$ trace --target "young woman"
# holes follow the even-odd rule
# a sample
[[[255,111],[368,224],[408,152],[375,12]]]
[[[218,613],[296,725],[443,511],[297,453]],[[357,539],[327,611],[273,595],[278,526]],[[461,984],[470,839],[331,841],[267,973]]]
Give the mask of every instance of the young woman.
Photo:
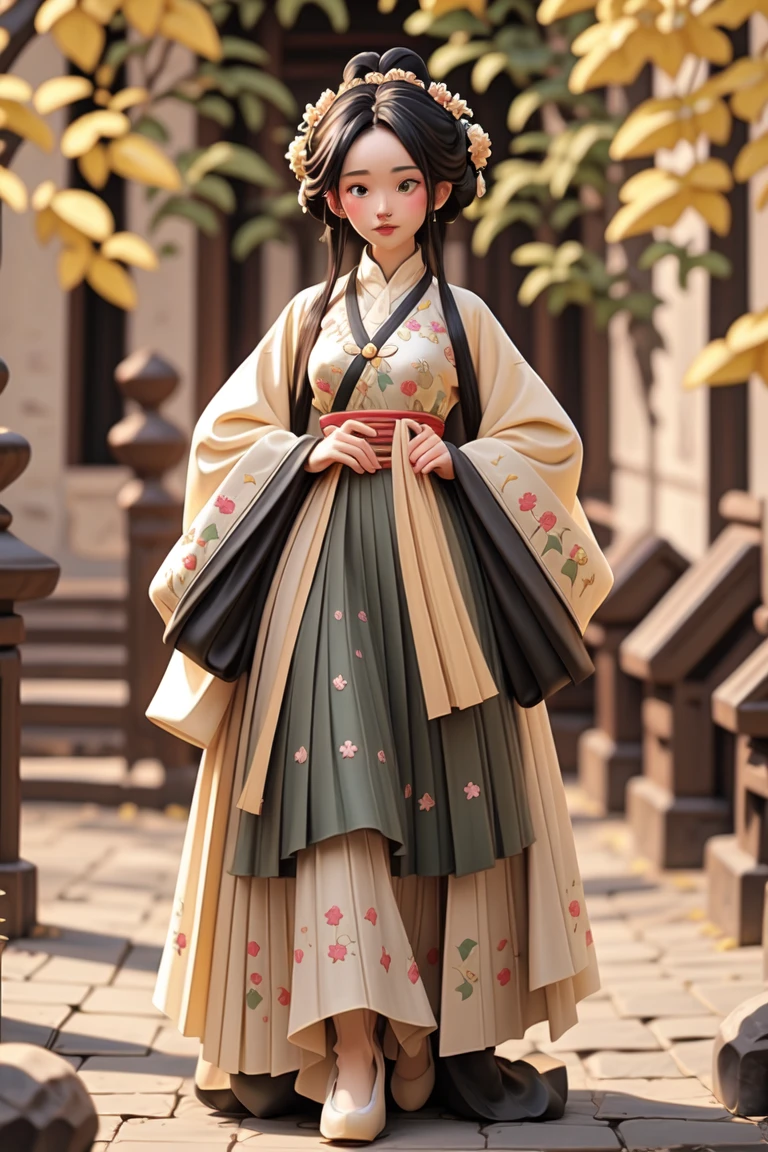
[[[150,590],[176,649],[148,716],[205,750],[186,837],[173,915],[154,1002],[203,1045],[199,1084],[228,1083],[246,1100],[248,1085],[287,1076],[299,1094],[322,1103],[321,1131],[328,1138],[374,1139],[385,1123],[384,1053],[395,1060],[390,1092],[401,1108],[416,1109],[428,1099],[436,1076],[430,1036],[440,1027],[434,1052],[471,1112],[473,1066],[486,1081],[494,1047],[546,1018],[555,1037],[576,1022],[576,1003],[599,985],[569,818],[543,699],[592,670],[580,636],[612,579],[577,502],[582,444],[568,417],[478,296],[446,283],[442,257],[445,228],[481,191],[490,142],[462,100],[431,81],[421,59],[403,48],[350,60],[340,87],[309,107],[289,155],[304,209],[326,225],[328,280],[297,295],[200,417],[192,443],[182,536]],[[534,1079],[522,1077],[510,1119],[549,1114]],[[361,264],[347,277],[339,272],[351,230],[367,241]]]

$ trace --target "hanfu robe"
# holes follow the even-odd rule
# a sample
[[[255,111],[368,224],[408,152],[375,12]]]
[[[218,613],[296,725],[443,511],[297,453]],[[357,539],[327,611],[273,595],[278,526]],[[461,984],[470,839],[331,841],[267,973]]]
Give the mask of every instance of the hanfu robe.
[[[444,420],[456,478],[413,474],[405,423],[396,423],[390,468],[361,475],[339,464],[313,476],[302,468],[356,347],[348,320],[341,278],[311,354],[312,416],[304,438],[290,430],[289,392],[298,335],[318,288],[299,293],[201,415],[192,442],[181,539],[153,583],[151,595],[169,629],[216,549],[266,506],[298,508],[264,591],[253,666],[231,683],[204,671],[177,649],[147,714],[155,723],[204,748],[154,1002],[188,1035],[200,1037],[204,1059],[231,1073],[298,1073],[296,1090],[322,1101],[333,1056],[327,1027],[334,1014],[364,1006],[387,1018],[389,1046],[412,1052],[438,1024],[440,1055],[484,1049],[522,1035],[531,1024],[547,1019],[554,1039],[577,1021],[576,1003],[599,987],[597,968],[568,811],[543,697],[591,670],[581,636],[612,580],[576,497],[583,447],[570,419],[482,301],[469,291],[453,287],[477,377],[482,414],[478,437],[468,441],[462,427],[458,378],[436,280],[359,377],[346,410],[427,413]],[[357,270],[357,301],[370,337],[425,274],[419,250],[387,280],[366,251]]]

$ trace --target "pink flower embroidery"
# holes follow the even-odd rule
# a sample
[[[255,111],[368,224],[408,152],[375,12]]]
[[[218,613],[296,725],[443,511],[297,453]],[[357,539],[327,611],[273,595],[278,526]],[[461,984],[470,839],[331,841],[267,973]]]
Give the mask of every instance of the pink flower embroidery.
[[[361,610],[358,614],[358,618],[363,622],[367,622],[367,616],[365,612]]]
[[[419,321],[415,318],[411,318],[405,322],[405,327],[412,331],[419,331],[421,326]]]
[[[405,380],[400,384],[400,389],[403,394],[407,396],[413,396],[417,390],[417,385],[415,381],[411,380]]]
[[[304,954],[303,949],[297,948],[294,952],[294,956],[296,964],[300,964],[303,960]]]
[[[380,963],[388,974],[391,962],[391,955],[387,953],[385,948],[386,947],[382,946],[382,952],[380,960]]]
[[[188,554],[183,557],[182,562],[186,570],[195,570],[197,565],[197,561],[196,557],[192,554]]]
[[[468,800],[476,798],[480,795],[480,787],[471,781],[463,788]]]
[[[355,656],[358,658],[362,659],[363,655],[361,650],[357,649],[355,652]]]
[[[303,745],[294,755],[294,760],[298,763],[302,764],[306,762],[308,755],[306,748]]]
[[[427,953],[427,963],[433,966],[437,964],[439,956],[439,951],[437,947],[431,947]]]
[[[530,492],[526,492],[524,495],[518,498],[519,509],[524,512],[527,511],[531,511],[537,505],[537,496]]]
[[[541,516],[538,522],[543,531],[548,533],[555,525],[557,521],[556,515],[550,511],[545,511]]]
[[[335,963],[338,961],[343,961],[347,953],[347,948],[345,945],[336,943],[329,946],[328,955],[333,961]]]
[[[269,1019],[270,1018],[266,1015],[262,1017],[262,1021],[265,1023],[267,1023]]]
[[[450,364],[455,366],[455,356],[451,345],[445,346],[444,353],[446,358]]]
[[[446,332],[446,328],[436,321],[430,321],[430,327],[434,333],[441,334]]]
[[[340,691],[346,688],[347,682],[340,673],[332,682],[335,688]]]
[[[278,987],[278,1001],[281,1006],[288,1006],[290,1003],[290,999],[291,999],[289,991],[283,987]]]
[[[307,934],[308,930],[308,926],[302,926],[300,930],[302,934]]]
[[[260,947],[257,942],[251,940],[248,944],[247,949],[248,955],[252,957],[256,957],[260,951]]]
[[[334,612],[334,616],[337,621],[340,621],[343,617],[343,613],[341,610],[337,610]]]
[[[497,974],[497,978],[501,986],[508,984],[511,978],[511,973],[509,968],[504,968]]]
[[[319,390],[328,394],[332,394],[332,389],[328,381],[319,378],[316,382],[316,388]]]
[[[259,973],[255,972],[250,975],[250,979],[253,984],[257,986],[261,984],[262,980],[262,976]]]
[[[569,905],[569,912],[571,916],[575,918],[579,916],[581,911],[580,904],[578,900],[572,900]]]
[[[419,800],[419,807],[420,811],[428,811],[435,806],[435,800],[426,792]]]
[[[417,965],[415,961],[413,961],[408,971],[407,975],[410,982],[415,985],[419,978],[419,970]]]
[[[376,911],[374,907],[370,907],[365,914],[364,919],[368,921],[375,927],[377,923],[377,915]]]
[[[581,545],[576,544],[572,548],[569,554],[571,559],[574,559],[579,566],[585,565],[588,561],[587,554]]]
[[[349,739],[344,744],[340,746],[339,750],[341,753],[343,758],[353,758],[358,749]]]
[[[384,751],[380,750],[377,754],[377,758],[380,763],[386,763],[386,757]]]
[[[183,932],[179,932],[176,936],[175,941],[175,945],[177,949],[179,955],[181,955],[183,950],[187,945],[187,940],[186,936]]]
[[[508,942],[506,938],[502,938],[497,945],[497,950],[502,951],[506,946]]]
[[[412,785],[409,783],[404,786],[404,797],[407,799],[411,797],[412,793]]]
[[[585,936],[585,941],[587,945],[593,944],[593,935],[591,929],[587,929]]]
[[[235,509],[235,502],[223,494],[218,496],[215,502],[215,505],[223,515],[229,515],[233,513]]]
[[[328,924],[334,927],[338,925],[343,917],[343,914],[338,906],[334,905],[326,912],[325,917]]]

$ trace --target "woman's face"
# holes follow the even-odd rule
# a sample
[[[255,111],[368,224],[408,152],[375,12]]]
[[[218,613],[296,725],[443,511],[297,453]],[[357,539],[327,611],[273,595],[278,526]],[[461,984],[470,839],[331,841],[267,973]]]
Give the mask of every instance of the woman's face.
[[[357,233],[376,249],[395,250],[410,242],[424,222],[427,209],[427,190],[424,176],[396,135],[386,127],[376,126],[363,133],[350,148],[345,158],[337,195],[329,192],[328,201],[333,211],[348,218]],[[435,186],[435,208],[441,207],[450,196],[451,182],[442,182]]]

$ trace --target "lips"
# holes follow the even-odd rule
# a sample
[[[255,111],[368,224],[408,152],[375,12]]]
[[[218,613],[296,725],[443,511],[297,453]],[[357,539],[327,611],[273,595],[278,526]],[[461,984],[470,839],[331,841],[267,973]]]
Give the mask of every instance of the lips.
[[[388,234],[394,231],[396,227],[395,225],[384,225],[376,228],[374,230],[383,234]]]

